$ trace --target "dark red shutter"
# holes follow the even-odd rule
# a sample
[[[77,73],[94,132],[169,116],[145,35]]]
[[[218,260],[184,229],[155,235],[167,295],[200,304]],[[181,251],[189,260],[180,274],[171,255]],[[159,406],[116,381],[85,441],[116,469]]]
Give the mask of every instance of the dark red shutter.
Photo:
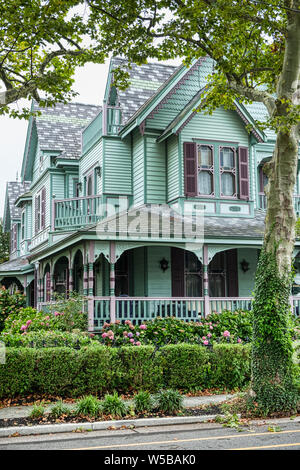
[[[41,192],[41,228],[44,229],[45,227],[45,216],[46,198],[46,190],[44,187]]]
[[[225,252],[226,254],[227,277],[228,285],[228,296],[231,297],[238,297],[238,268],[237,249],[233,249]]]
[[[197,162],[197,143],[184,142],[184,171],[185,191],[185,195],[191,197],[197,196],[197,175],[198,171],[197,170],[198,167]]]
[[[185,293],[184,284],[184,250],[176,248],[171,248],[171,261],[172,283],[172,297],[184,297]]]
[[[239,159],[239,194],[240,199],[249,200],[249,171],[248,152],[248,148],[246,147],[239,147],[238,151]]]
[[[14,236],[14,251],[18,250],[17,249],[17,224],[14,224],[13,228]]]
[[[38,215],[39,211],[38,196],[36,196],[35,199],[35,233],[37,233],[39,228],[38,225]]]

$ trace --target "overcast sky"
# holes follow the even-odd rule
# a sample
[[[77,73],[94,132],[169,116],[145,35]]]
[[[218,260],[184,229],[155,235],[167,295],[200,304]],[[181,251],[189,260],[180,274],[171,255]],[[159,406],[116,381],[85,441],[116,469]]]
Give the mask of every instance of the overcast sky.
[[[11,119],[4,117],[0,117],[0,210],[0,217],[3,217],[4,203],[5,198],[6,182],[16,180],[17,173],[20,181],[20,176],[28,123],[28,120]],[[81,68],[78,68],[75,77],[74,90],[80,94],[72,101],[89,104],[102,105],[107,77],[109,61],[105,65],[93,64],[88,64]]]

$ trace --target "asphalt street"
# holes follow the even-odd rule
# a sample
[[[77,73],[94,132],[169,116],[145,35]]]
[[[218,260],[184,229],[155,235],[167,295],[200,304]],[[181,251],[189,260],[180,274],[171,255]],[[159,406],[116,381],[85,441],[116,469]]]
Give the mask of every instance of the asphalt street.
[[[106,464],[121,464],[122,462],[112,460],[119,457],[114,456],[113,451],[120,451],[119,455],[134,456],[134,451],[144,451],[138,455],[139,460],[126,460],[126,466],[133,467],[147,463],[162,464],[167,451],[172,451],[173,457],[177,452],[195,459],[194,463],[190,461],[189,464],[196,464],[200,450],[300,450],[300,418],[294,420],[280,420],[257,423],[253,421],[251,425],[243,426],[238,429],[226,427],[216,423],[204,423],[160,426],[142,427],[134,429],[122,428],[88,432],[82,432],[79,425],[76,432],[45,435],[24,436],[4,438],[0,438],[0,451],[7,450],[95,450],[102,451],[104,458],[111,460],[102,462]],[[161,451],[160,461],[149,460],[154,458],[150,451]]]

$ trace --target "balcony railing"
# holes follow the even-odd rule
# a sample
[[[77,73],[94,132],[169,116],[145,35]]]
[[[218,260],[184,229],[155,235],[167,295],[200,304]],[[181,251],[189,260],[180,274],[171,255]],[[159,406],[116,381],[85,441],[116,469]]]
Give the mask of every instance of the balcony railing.
[[[258,205],[260,209],[266,210],[267,206],[267,202],[266,195],[263,193],[259,193],[258,196]],[[300,215],[300,195],[296,195],[293,197],[294,201],[294,205],[295,211],[297,215]]]
[[[102,196],[96,196],[89,196],[60,200],[54,200],[53,215],[54,219],[53,230],[60,230],[75,229],[87,225],[97,223],[103,216],[103,211]]]

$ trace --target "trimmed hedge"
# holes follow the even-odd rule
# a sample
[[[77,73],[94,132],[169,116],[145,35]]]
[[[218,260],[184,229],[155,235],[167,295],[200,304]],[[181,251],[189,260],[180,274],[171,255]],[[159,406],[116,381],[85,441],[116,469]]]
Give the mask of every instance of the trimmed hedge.
[[[27,394],[52,395],[63,397],[78,397],[86,394],[101,395],[115,391],[122,393],[135,392],[141,390],[155,392],[162,388],[175,388],[185,391],[213,388],[224,388],[231,389],[244,387],[250,381],[250,346],[246,346],[226,344],[215,345],[213,351],[209,351],[202,346],[194,345],[179,344],[166,346],[155,352],[154,346],[149,346],[112,348],[98,345],[86,347],[79,350],[58,347],[41,349],[25,348],[6,348],[6,364],[0,364],[0,398],[19,396]]]

